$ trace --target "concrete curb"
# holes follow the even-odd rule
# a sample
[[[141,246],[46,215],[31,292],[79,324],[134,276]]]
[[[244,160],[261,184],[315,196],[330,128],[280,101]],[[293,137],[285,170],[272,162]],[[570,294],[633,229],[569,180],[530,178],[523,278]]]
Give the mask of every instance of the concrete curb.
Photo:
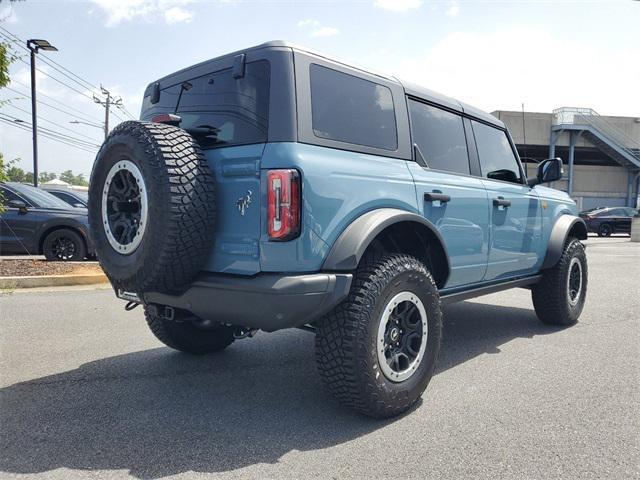
[[[57,286],[91,285],[96,284],[109,283],[105,274],[85,274],[75,275],[29,276],[0,277],[0,290],[9,290],[27,288],[35,288]]]

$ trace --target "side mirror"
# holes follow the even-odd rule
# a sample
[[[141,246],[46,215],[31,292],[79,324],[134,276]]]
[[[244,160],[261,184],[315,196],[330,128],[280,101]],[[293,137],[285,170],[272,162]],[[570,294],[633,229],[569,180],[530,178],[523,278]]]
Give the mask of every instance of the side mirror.
[[[559,180],[562,178],[563,171],[562,164],[562,160],[559,158],[553,158],[542,161],[538,166],[536,178],[528,180],[528,186],[534,186],[543,183],[547,183]]]
[[[15,200],[15,199],[9,201],[7,206],[10,208],[14,208],[18,209],[20,213],[24,214],[28,212],[27,206],[25,202],[21,200]]]

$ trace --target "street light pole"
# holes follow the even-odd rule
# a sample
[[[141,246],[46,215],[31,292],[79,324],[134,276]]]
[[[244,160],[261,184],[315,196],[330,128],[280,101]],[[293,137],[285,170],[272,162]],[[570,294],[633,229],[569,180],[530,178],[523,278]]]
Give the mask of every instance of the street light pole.
[[[36,77],[35,56],[40,50],[51,51],[57,51],[57,48],[51,45],[48,41],[40,39],[31,39],[27,41],[27,46],[30,51],[31,86],[32,127],[33,157],[33,163],[34,187],[38,187],[38,156],[37,133],[37,114],[36,91]]]

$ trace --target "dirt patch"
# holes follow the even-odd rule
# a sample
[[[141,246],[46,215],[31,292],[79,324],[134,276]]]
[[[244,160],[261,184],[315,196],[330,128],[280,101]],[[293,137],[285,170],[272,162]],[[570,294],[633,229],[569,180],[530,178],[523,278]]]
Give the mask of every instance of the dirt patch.
[[[26,259],[22,260],[4,260],[0,259],[0,277],[23,276],[73,275],[80,275],[99,274],[104,273],[97,262],[54,262],[43,260]]]

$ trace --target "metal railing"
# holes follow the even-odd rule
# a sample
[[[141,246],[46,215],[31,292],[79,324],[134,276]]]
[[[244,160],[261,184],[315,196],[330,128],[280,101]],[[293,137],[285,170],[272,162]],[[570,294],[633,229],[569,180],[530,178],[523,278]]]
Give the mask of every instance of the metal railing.
[[[640,143],[597,113],[594,109],[584,108],[563,107],[553,111],[553,117],[552,121],[553,125],[584,125],[590,127],[598,132],[610,142],[640,162]]]

